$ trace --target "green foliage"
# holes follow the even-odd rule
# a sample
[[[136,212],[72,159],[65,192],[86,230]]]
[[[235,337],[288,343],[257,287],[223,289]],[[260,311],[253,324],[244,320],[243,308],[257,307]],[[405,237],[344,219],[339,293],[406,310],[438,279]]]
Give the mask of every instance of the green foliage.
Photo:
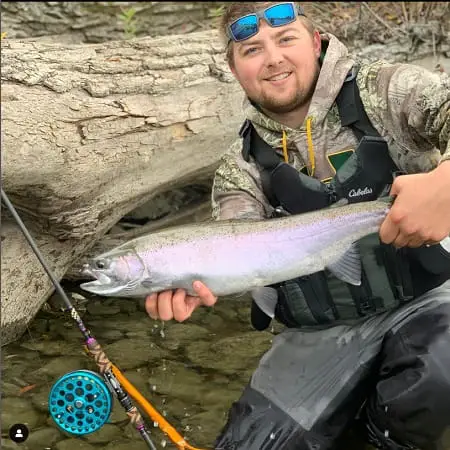
[[[137,21],[135,16],[137,11],[135,8],[131,7],[127,9],[121,9],[121,14],[118,15],[118,18],[122,23],[125,36],[125,39],[130,39],[136,36],[137,28]]]
[[[221,5],[216,8],[210,8],[209,11],[209,17],[214,18],[218,18],[222,16],[224,12],[225,8],[225,5]]]

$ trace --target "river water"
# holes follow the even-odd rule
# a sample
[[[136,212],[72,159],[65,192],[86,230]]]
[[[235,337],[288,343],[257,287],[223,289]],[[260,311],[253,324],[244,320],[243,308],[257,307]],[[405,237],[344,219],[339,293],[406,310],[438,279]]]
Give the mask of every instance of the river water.
[[[273,336],[282,328],[278,325],[265,332],[254,331],[249,324],[250,303],[248,297],[232,298],[221,298],[214,308],[199,308],[185,323],[155,321],[146,315],[142,300],[114,299],[102,299],[94,296],[84,301],[76,291],[73,296],[84,321],[112,361],[166,419],[193,445],[200,448],[211,448],[226,420],[227,412],[232,402],[238,398],[262,354],[270,347]],[[2,348],[2,406],[1,413],[3,449],[44,450],[142,449],[146,447],[137,431],[132,427],[122,407],[116,400],[109,421],[98,431],[80,438],[74,438],[57,428],[48,411],[48,395],[53,384],[58,378],[71,371],[83,369],[97,371],[97,366],[84,352],[81,332],[68,315],[47,305],[38,315],[22,339]],[[7,435],[9,427],[16,423],[25,423],[31,431],[28,439],[19,445],[11,441]],[[153,421],[148,420],[151,435],[158,448],[176,448]]]

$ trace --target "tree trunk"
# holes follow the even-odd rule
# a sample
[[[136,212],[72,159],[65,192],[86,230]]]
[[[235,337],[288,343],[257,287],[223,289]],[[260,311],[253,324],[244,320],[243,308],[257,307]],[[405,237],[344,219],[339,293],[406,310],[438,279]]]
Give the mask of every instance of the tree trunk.
[[[222,153],[236,136],[242,119],[240,107],[242,96],[240,88],[225,68],[222,50],[215,32],[202,32],[183,36],[63,47],[46,43],[38,47],[31,42],[4,41],[2,46],[3,166],[3,186],[20,209],[34,219],[35,223],[59,239],[83,239],[109,227],[127,212],[173,184],[184,185],[197,178],[210,175]]]
[[[2,2],[2,31],[7,33],[9,38],[32,38],[42,36],[71,36],[73,43],[95,43],[144,36],[158,36],[206,30],[212,26],[221,5],[216,2],[187,2],[29,2]]]
[[[242,92],[227,70],[222,47],[215,32],[200,32],[185,36],[70,46],[7,40],[2,41],[2,186],[27,223],[59,277],[124,215],[167,190],[203,181],[211,177],[221,155],[235,138],[243,119],[241,113]],[[14,224],[7,220],[3,230],[2,255],[2,343],[6,344],[20,335],[52,290],[47,278]]]

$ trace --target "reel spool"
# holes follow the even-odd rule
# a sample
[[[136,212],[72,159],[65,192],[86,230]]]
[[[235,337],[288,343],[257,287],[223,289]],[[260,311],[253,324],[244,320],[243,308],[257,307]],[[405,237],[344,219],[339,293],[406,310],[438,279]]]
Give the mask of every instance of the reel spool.
[[[66,374],[57,380],[54,384],[50,392],[48,402],[50,415],[58,427],[64,431],[74,435],[80,436],[92,433],[100,429],[108,420],[112,410],[112,395],[103,378],[94,372],[87,370],[78,370]]]

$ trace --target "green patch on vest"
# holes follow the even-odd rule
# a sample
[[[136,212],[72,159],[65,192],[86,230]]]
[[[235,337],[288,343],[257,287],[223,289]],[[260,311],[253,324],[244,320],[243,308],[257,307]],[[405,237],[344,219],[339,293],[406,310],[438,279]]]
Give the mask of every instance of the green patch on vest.
[[[329,163],[335,172],[337,172],[354,152],[354,149],[347,149],[342,151],[341,151],[327,155],[327,158]],[[308,167],[305,165],[298,170],[305,175],[309,176]],[[332,177],[328,177],[320,181],[324,183],[329,183],[332,179]]]
[[[354,149],[349,149],[345,150],[334,153],[327,155],[328,161],[336,173],[354,152]]]

